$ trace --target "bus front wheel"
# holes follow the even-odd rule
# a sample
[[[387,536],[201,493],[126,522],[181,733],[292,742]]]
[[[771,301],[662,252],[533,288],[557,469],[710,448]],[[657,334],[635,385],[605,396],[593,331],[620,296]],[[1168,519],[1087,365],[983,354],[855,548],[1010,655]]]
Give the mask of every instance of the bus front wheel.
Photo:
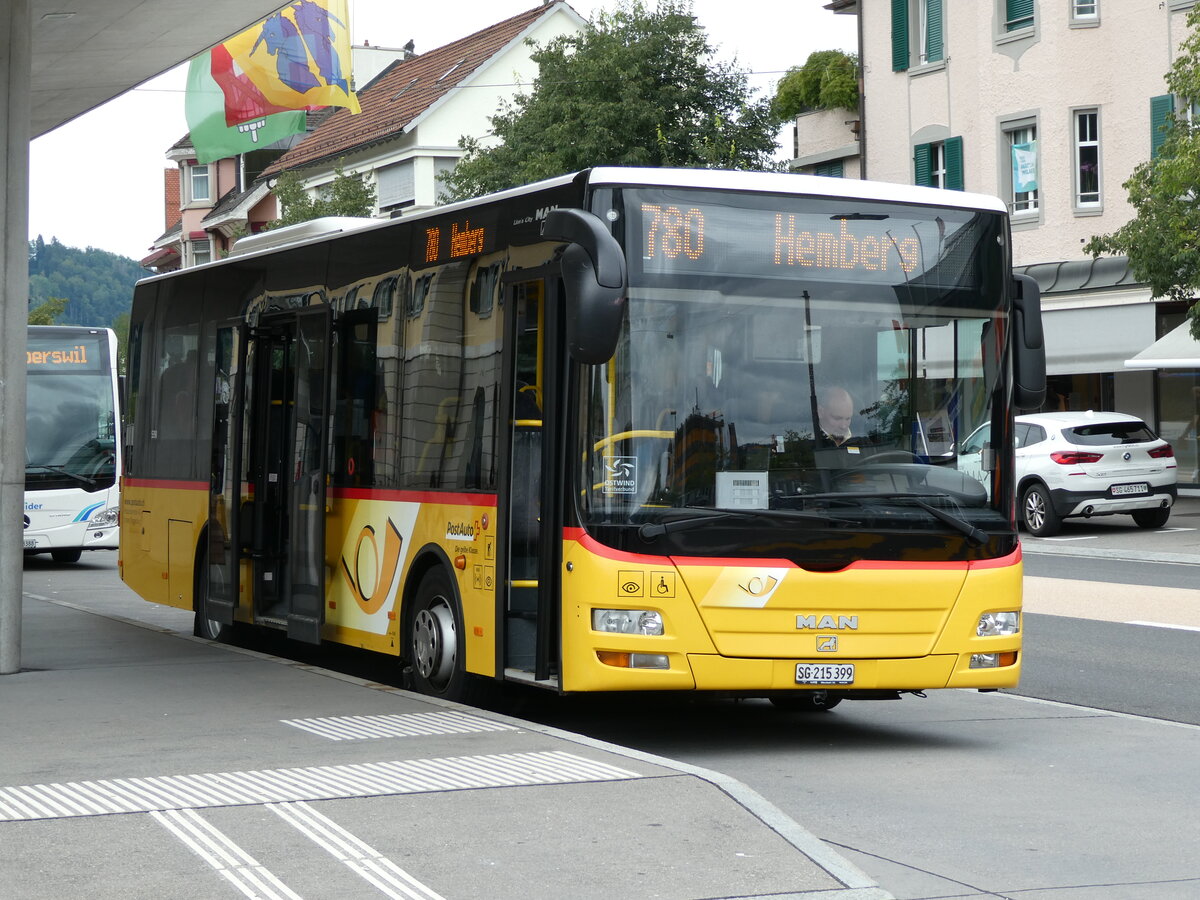
[[[450,580],[442,569],[436,568],[425,574],[415,594],[408,628],[407,659],[414,689],[421,693],[453,700],[462,700],[466,691],[467,677],[464,665],[464,641],[462,636],[461,619]]]
[[[73,563],[79,561],[82,554],[82,550],[78,548],[62,548],[60,549],[53,549],[51,552],[52,559],[56,562],[61,563]]]

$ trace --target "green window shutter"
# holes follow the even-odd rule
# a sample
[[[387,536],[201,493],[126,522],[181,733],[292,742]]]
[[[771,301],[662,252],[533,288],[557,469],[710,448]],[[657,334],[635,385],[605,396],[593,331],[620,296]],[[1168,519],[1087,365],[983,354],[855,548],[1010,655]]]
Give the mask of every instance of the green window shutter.
[[[840,178],[844,176],[843,160],[835,160],[830,162],[816,165],[812,174],[819,176]]]
[[[910,58],[909,17],[909,0],[892,0],[891,36],[892,40],[892,61],[893,71],[905,71],[909,68]]]
[[[943,43],[943,25],[942,0],[927,0],[926,11],[927,15],[926,30],[926,62],[935,62],[940,61],[944,58]]]
[[[1034,0],[1006,0],[1006,31],[1012,31],[1031,26],[1034,19]]]
[[[963,154],[961,137],[953,137],[947,139],[944,144],[945,164],[946,173],[945,178],[945,188],[956,190],[964,190]]]
[[[932,148],[930,143],[916,145],[914,149],[914,184],[921,186],[932,186]]]
[[[1165,134],[1163,130],[1173,110],[1174,102],[1172,94],[1155,96],[1150,99],[1151,149],[1151,158],[1157,158],[1160,149],[1165,139]]]

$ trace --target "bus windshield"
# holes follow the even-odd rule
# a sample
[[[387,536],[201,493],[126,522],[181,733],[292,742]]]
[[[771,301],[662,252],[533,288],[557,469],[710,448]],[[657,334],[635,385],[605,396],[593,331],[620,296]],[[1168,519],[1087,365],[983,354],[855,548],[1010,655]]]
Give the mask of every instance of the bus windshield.
[[[1000,213],[845,199],[733,194],[655,188],[614,192],[612,219],[623,218],[630,282],[627,317],[614,359],[589,370],[582,390],[581,517],[589,525],[664,525],[682,531],[688,518],[703,521],[716,511],[761,511],[748,517],[786,519],[801,528],[852,527],[944,531],[958,521],[993,529],[1006,527],[1005,512],[991,483],[996,467],[984,453],[960,454],[960,439],[1008,410],[997,409],[1006,326],[1003,289],[1006,233]]]
[[[106,334],[64,333],[49,330],[38,332],[30,331],[27,348],[26,462],[26,487],[31,490],[82,488],[92,492],[116,484],[116,413]]]

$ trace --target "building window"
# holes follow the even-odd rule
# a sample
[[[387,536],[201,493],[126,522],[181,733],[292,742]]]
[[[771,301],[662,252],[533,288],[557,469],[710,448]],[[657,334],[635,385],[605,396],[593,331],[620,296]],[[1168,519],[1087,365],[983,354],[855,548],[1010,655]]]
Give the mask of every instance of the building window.
[[[812,174],[817,176],[843,178],[844,176],[844,168],[843,161],[841,159],[815,165],[812,170]]]
[[[1003,14],[1004,32],[1011,32],[1034,27],[1034,0],[1003,0]]]
[[[210,262],[212,259],[211,241],[192,242],[192,265],[199,265]]]
[[[1097,20],[1099,16],[1099,0],[1072,0],[1071,18],[1073,22],[1091,22]]]
[[[943,40],[943,0],[892,0],[892,47],[894,71],[904,71],[913,66],[921,66],[942,61],[944,57]]]
[[[1010,208],[1014,216],[1036,213],[1039,208],[1039,170],[1037,128],[1036,124],[1008,126],[1004,132],[1004,144],[1008,149],[1007,182]]]
[[[207,202],[211,199],[210,176],[209,165],[190,165],[188,169],[187,181],[189,194],[188,202]]]
[[[1101,201],[1100,182],[1099,114],[1097,109],[1085,109],[1074,112],[1074,162],[1075,184],[1075,206],[1080,209],[1099,206]]]
[[[964,184],[961,137],[952,137],[944,141],[919,144],[914,147],[914,183],[918,185],[957,190],[964,190]]]

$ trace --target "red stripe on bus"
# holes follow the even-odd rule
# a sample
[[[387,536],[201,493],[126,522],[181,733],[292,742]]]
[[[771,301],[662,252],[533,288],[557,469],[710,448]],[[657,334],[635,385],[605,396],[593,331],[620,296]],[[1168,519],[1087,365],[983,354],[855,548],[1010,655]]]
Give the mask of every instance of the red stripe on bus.
[[[330,488],[328,492],[330,496],[340,499],[373,500],[381,500],[397,502],[412,502],[484,507],[496,507],[498,503],[497,496],[493,494],[478,494],[453,492],[417,491],[394,489],[350,488]]]
[[[153,488],[181,490],[199,490],[208,491],[210,487],[209,481],[197,481],[141,478],[123,477],[122,482],[125,487]]]
[[[583,528],[563,528],[564,539],[578,542],[584,549],[598,556],[619,561],[632,562],[660,565],[671,565],[669,557],[654,556],[629,553],[617,550],[601,543],[586,533]]]

